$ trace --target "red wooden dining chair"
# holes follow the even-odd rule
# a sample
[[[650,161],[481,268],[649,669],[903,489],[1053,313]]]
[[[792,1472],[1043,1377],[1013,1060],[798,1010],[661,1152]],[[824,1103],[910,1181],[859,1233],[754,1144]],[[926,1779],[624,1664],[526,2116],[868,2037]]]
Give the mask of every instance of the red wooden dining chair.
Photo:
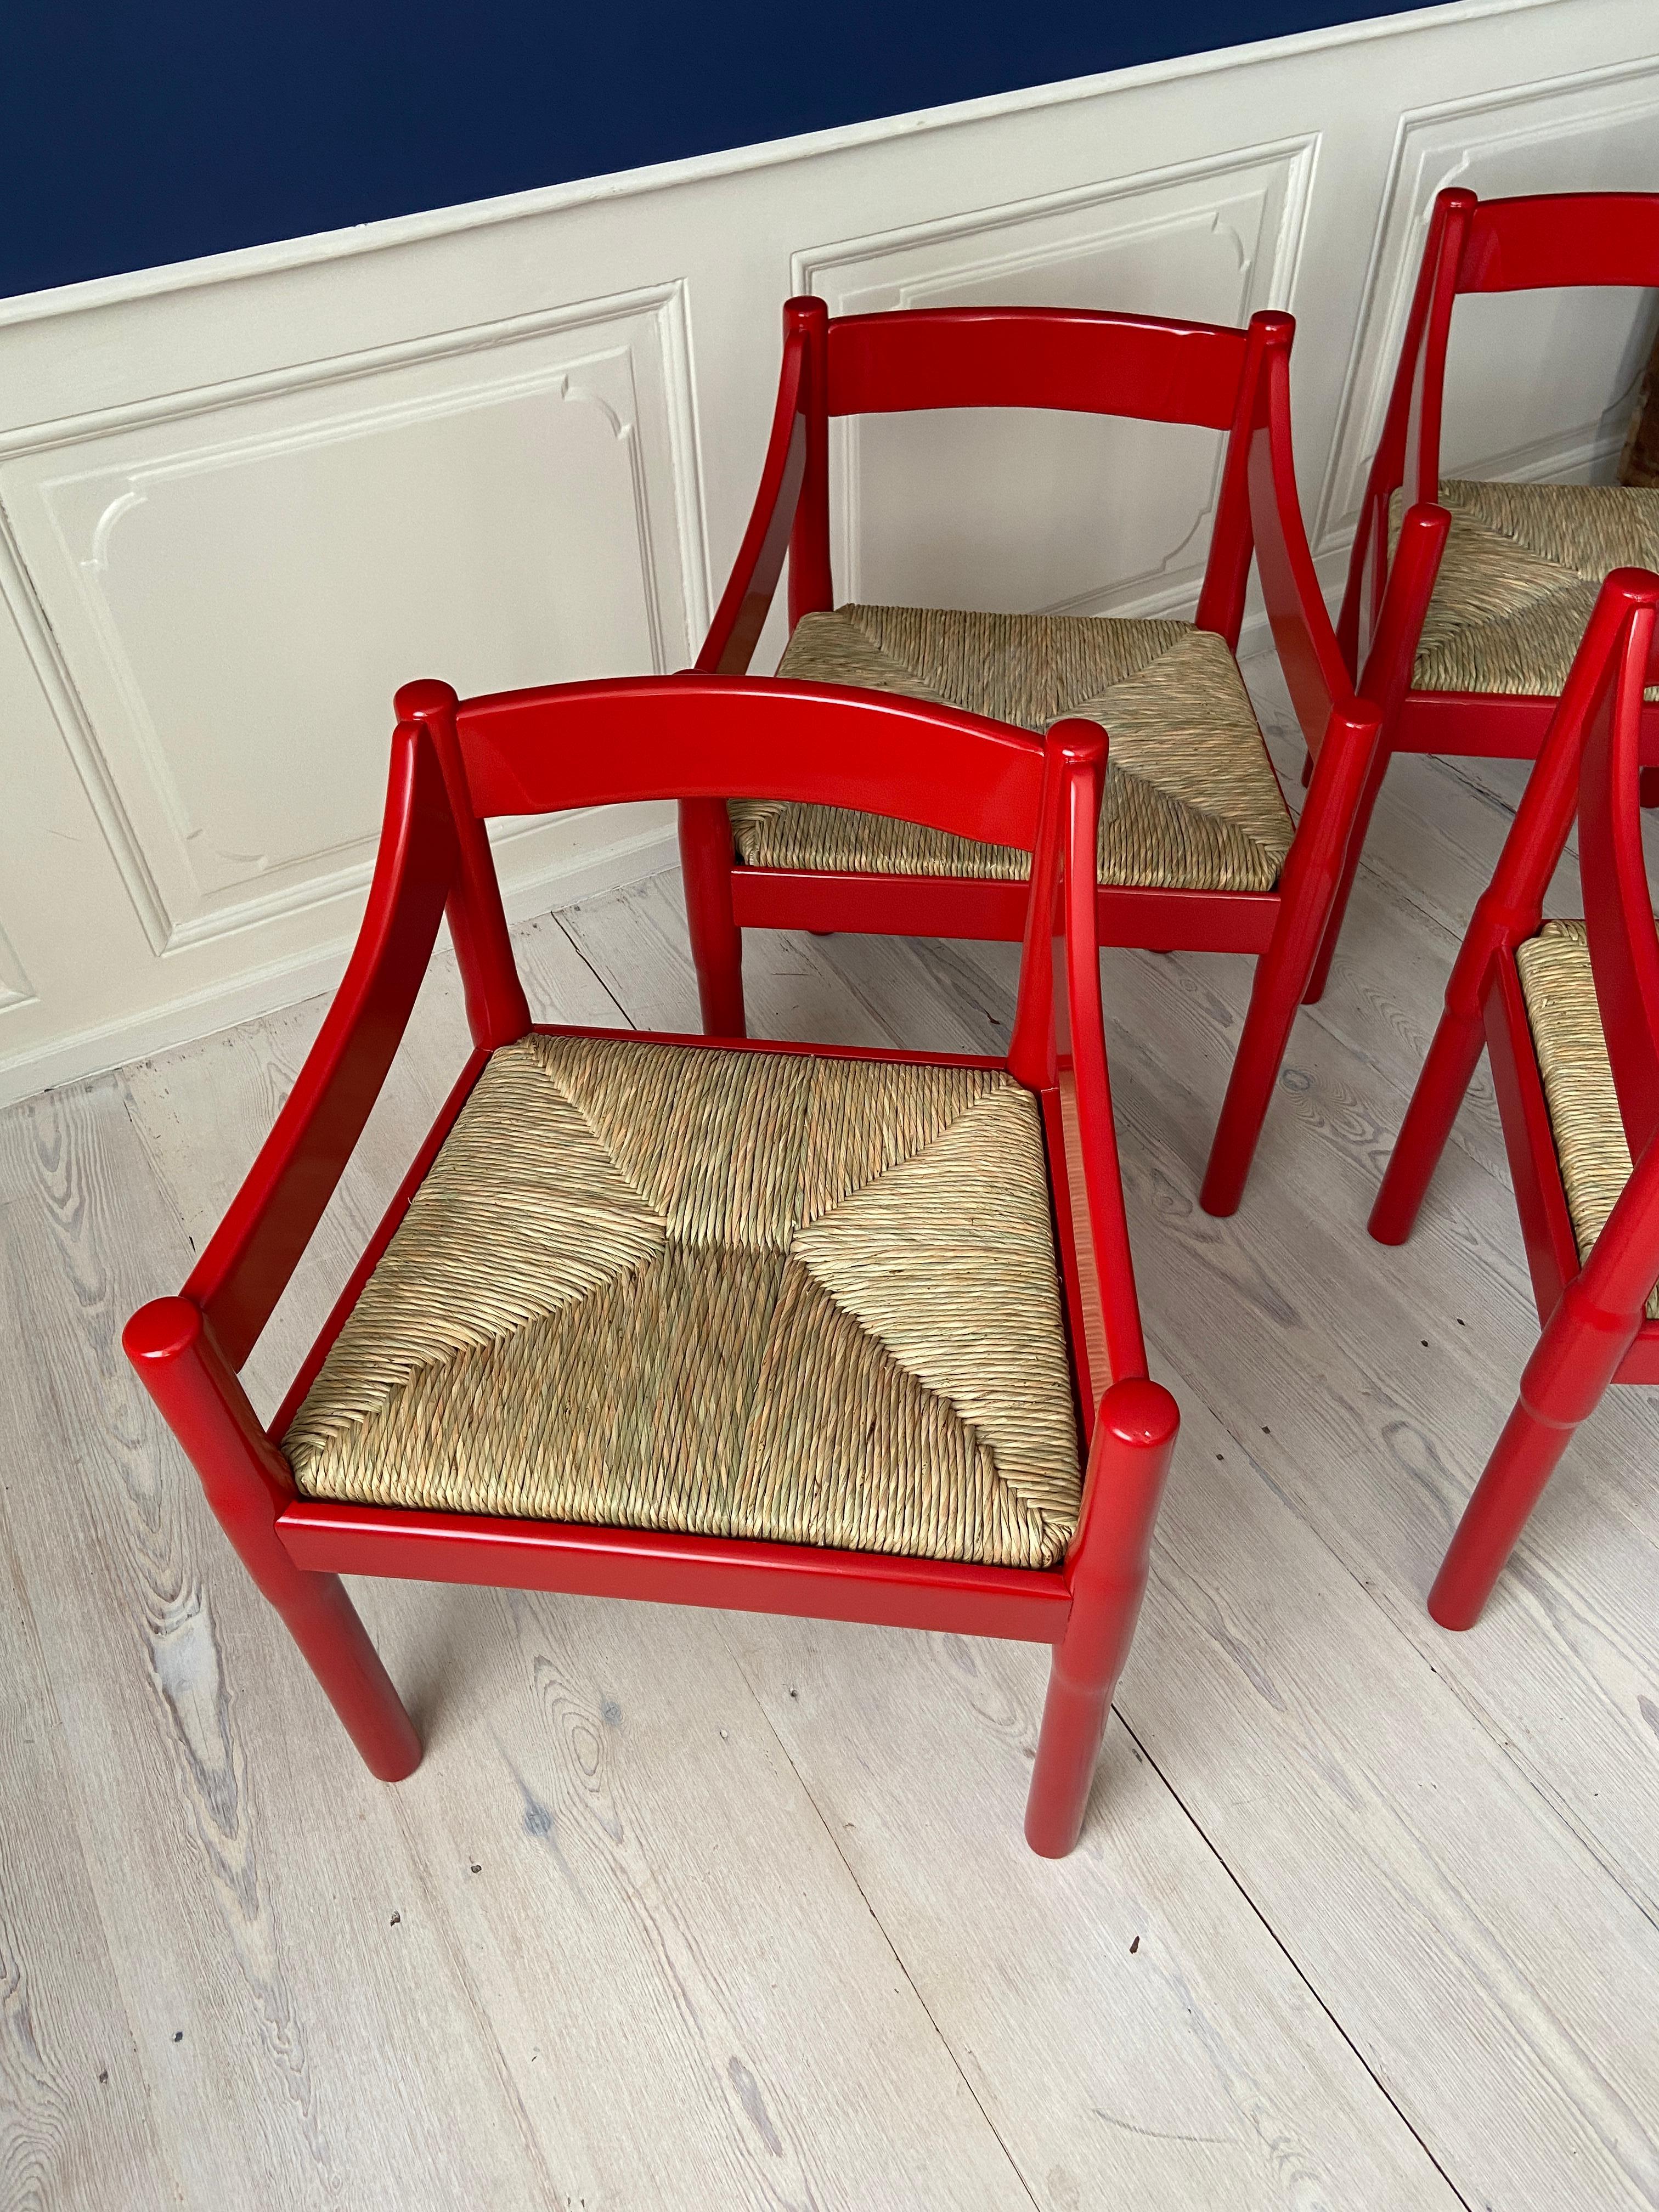
[[[1250,1002],[1202,1187],[1203,1205],[1222,1214],[1237,1206],[1297,1005],[1305,993],[1329,913],[1374,742],[1379,710],[1354,695],[1320,594],[1297,501],[1288,406],[1289,316],[1259,313],[1247,330],[1053,308],[920,310],[834,318],[811,296],[785,307],[782,369],[771,438],[753,514],[697,666],[728,674],[748,669],[787,553],[790,637],[777,672],[934,700],[1036,729],[1066,714],[1097,720],[1112,733],[1098,858],[1098,927],[1103,944],[1259,954]],[[1216,521],[1194,623],[835,605],[829,542],[828,422],[831,416],[956,407],[1043,408],[1198,426],[1226,437]],[[1024,922],[1026,860],[1019,850],[896,824],[860,811],[777,803],[753,796],[682,806],[681,848],[706,1030],[742,1036],[741,929],[751,927],[1018,939]],[[1316,766],[1299,826],[1291,820],[1234,658],[1253,554],[1296,712]],[[1390,610],[1389,635],[1411,613]]]
[[[1454,1536],[1428,1602],[1435,1619],[1452,1629],[1473,1626],[1548,1477],[1610,1382],[1659,1382],[1659,945],[1643,857],[1639,798],[1644,686],[1655,641],[1659,575],[1622,568],[1606,578],[1489,887],[1480,898],[1446,990],[1445,1006],[1370,1220],[1372,1237],[1395,1244],[1408,1236],[1483,1047],[1489,1052],[1542,1334],[1522,1375],[1518,1399]],[[1541,921],[1542,902],[1577,814],[1584,919]]]
[[[1446,361],[1454,303],[1460,295],[1587,286],[1659,287],[1659,193],[1548,194],[1484,201],[1459,187],[1437,195],[1381,440],[1368,478],[1337,629],[1346,658],[1389,703],[1316,980],[1328,969],[1380,785],[1395,751],[1529,759],[1537,757],[1602,577],[1617,565],[1659,567],[1659,489],[1443,479],[1440,451]],[[1405,599],[1425,608],[1419,625],[1395,633],[1387,665],[1368,650],[1385,599],[1401,567],[1427,573],[1428,596],[1414,575]],[[1659,692],[1644,710],[1644,748],[1650,763],[1659,763]],[[1659,802],[1659,764],[1644,775],[1644,800]]]
[[[343,982],[271,1135],[180,1295],[144,1306],[124,1342],[251,1574],[281,1614],[373,1772],[398,1780],[420,1759],[415,1732],[337,1578],[343,1571],[609,1595],[1032,1639],[1054,1647],[1026,1824],[1031,1846],[1049,1856],[1071,1849],[1144,1586],[1152,1526],[1179,1421],[1173,1399],[1146,1376],[1105,1065],[1091,875],[1106,746],[1096,725],[1063,721],[1044,739],[942,708],[864,692],[691,675],[533,690],[465,701],[431,681],[400,691],[388,801],[366,919]],[[734,789],[792,802],[877,809],[1033,854],[1016,1019],[1004,1060],[533,1026],[514,966],[483,823],[493,817]],[[405,1181],[268,1431],[236,1378],[319,1219],[387,1073],[447,908],[475,1046]]]

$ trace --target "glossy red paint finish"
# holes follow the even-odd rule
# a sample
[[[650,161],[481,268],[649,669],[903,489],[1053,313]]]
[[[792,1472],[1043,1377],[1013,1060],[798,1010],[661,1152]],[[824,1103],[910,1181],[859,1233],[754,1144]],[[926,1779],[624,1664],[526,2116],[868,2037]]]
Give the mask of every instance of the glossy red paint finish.
[[[1349,669],[1366,666],[1365,690],[1386,712],[1375,768],[1363,798],[1348,872],[1331,922],[1322,965],[1327,967],[1346,908],[1348,887],[1389,759],[1397,751],[1533,759],[1549,730],[1555,702],[1547,697],[1417,690],[1410,678],[1450,518],[1439,503],[1441,428],[1446,358],[1454,306],[1458,295],[1555,287],[1659,285],[1659,194],[1592,193],[1528,196],[1484,201],[1458,186],[1437,196],[1382,437],[1370,470],[1337,628]],[[1397,595],[1401,607],[1419,605],[1416,618],[1386,641],[1378,635],[1384,601],[1402,562],[1426,571],[1426,586]],[[1389,501],[1403,488],[1407,533],[1438,517],[1438,538],[1412,544],[1403,533],[1390,563],[1388,544]],[[1644,711],[1642,743],[1644,760],[1659,764],[1659,704]],[[1642,787],[1644,804],[1659,796],[1652,774]]]
[[[129,1322],[124,1344],[251,1573],[280,1613],[374,1772],[395,1780],[418,1761],[419,1741],[337,1578],[341,1571],[505,1584],[1032,1638],[1056,1647],[1054,1680],[1031,1784],[1028,1827],[1035,1849],[1060,1852],[1076,1838],[1110,1697],[1144,1590],[1150,1533],[1179,1421],[1172,1398],[1146,1377],[1104,1054],[1092,873],[1106,740],[1091,722],[1061,722],[1046,738],[881,695],[695,673],[680,678],[559,687],[459,702],[447,686],[428,682],[400,691],[386,820],[368,910],[345,980],[276,1127],[181,1296],[156,1299]],[[486,817],[667,795],[684,801],[691,849],[732,789],[896,811],[1032,852],[1013,1042],[1007,1061],[700,1038],[661,1039],[701,1050],[831,1051],[841,1056],[1004,1067],[1037,1094],[1050,1146],[1059,1247],[1088,1467],[1079,1530],[1060,1570],[1030,1573],[940,1561],[483,1516],[349,1506],[299,1498],[278,1442],[492,1050],[530,1030],[483,824]],[[475,1040],[449,1097],[269,1431],[262,1429],[236,1375],[291,1276],[386,1078],[447,911]]]
[[[1210,1212],[1231,1212],[1238,1204],[1297,1006],[1323,984],[1317,960],[1344,873],[1351,823],[1365,787],[1379,714],[1351,683],[1318,588],[1297,503],[1290,434],[1288,360],[1294,325],[1286,314],[1258,313],[1246,330],[1126,315],[1057,309],[957,308],[830,318],[823,301],[808,296],[787,303],[778,399],[757,502],[697,667],[732,673],[747,670],[788,546],[790,622],[832,606],[826,425],[832,416],[957,407],[1036,407],[1188,424],[1226,434],[1218,513],[1195,620],[1236,647],[1253,559],[1313,766],[1311,794],[1278,888],[1267,894],[1097,889],[1096,931],[1102,944],[1240,951],[1260,955],[1249,1015],[1200,1194]],[[702,815],[682,824],[689,912],[706,1020],[711,1034],[742,1033],[741,930],[758,927],[1012,939],[1024,933],[1023,887],[963,878],[909,878],[752,867],[737,862],[725,822]]]
[[[1659,626],[1659,576],[1628,568],[1607,578],[1489,887],[1480,896],[1446,989],[1445,1007],[1370,1217],[1371,1235],[1393,1244],[1408,1236],[1483,1048],[1489,1052],[1542,1333],[1522,1378],[1519,1398],[1460,1523],[1429,1600],[1433,1617],[1449,1628],[1473,1626],[1550,1474],[1608,1383],[1659,1378],[1659,1328],[1644,1312],[1659,1267],[1659,948],[1642,855],[1640,814],[1643,692]],[[1544,897],[1576,816],[1594,985],[1634,1170],[1587,1261],[1580,1264],[1516,962],[1516,948],[1539,930]]]

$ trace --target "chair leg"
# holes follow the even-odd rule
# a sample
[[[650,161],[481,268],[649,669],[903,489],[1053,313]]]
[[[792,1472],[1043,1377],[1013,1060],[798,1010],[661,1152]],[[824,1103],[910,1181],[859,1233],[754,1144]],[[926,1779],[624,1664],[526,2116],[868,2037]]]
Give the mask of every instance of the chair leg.
[[[255,1577],[283,1621],[370,1771],[382,1781],[397,1783],[413,1772],[422,1759],[422,1745],[404,1705],[337,1575],[299,1570],[273,1538],[273,1554]]]
[[[1069,1562],[1074,1596],[1065,1633],[1055,1646],[1025,1818],[1025,1836],[1032,1850],[1049,1858],[1066,1856],[1079,1837],[1113,1693],[1130,1647],[1146,1580],[1152,1533],[1180,1420],[1170,1393],[1146,1380],[1127,1380],[1109,1389],[1100,1406],[1085,1485],[1084,1515]]]
[[[1462,1630],[1474,1626],[1543,1490],[1579,1425],[1596,1407],[1641,1327],[1643,1307],[1622,1312],[1606,1295],[1609,1274],[1598,1275],[1593,1255],[1590,1268],[1568,1284],[1522,1372],[1518,1398],[1452,1538],[1428,1601],[1430,1614],[1444,1627]]]
[[[1378,1243],[1397,1246],[1407,1238],[1485,1047],[1484,1026],[1478,1014],[1462,1014],[1448,1008],[1443,1014],[1415,1086],[1368,1222],[1369,1234]]]
[[[236,1376],[223,1358],[192,1300],[180,1297],[155,1300],[131,1316],[122,1336],[126,1353],[198,1475],[210,1506],[257,1585],[283,1620],[365,1762],[380,1780],[399,1781],[413,1771],[422,1756],[419,1737],[337,1575],[300,1569],[276,1534],[275,1518],[293,1493],[288,1465],[265,1435]]]
[[[1325,925],[1323,937],[1304,993],[1304,1003],[1317,1003],[1326,988],[1368,830],[1391,756],[1385,742],[1380,739],[1374,759],[1353,816],[1343,865]]]
[[[1462,1631],[1474,1626],[1533,1509],[1575,1432],[1576,1424],[1559,1425],[1547,1419],[1526,1404],[1524,1395],[1515,1406],[1456,1528],[1429,1595],[1428,1610],[1438,1625]]]
[[[698,799],[679,802],[679,840],[690,939],[697,979],[704,1033],[708,1036],[743,1037],[746,1033],[742,976],[742,934],[733,918],[731,884],[732,859],[730,823],[723,801]]]
[[[1300,1000],[1312,947],[1299,963],[1287,957],[1289,948],[1271,946],[1259,958],[1248,1011],[1217,1125],[1200,1194],[1200,1205],[1212,1216],[1231,1215],[1240,1203]]]
[[[1227,1216],[1237,1210],[1309,974],[1320,949],[1330,901],[1319,893],[1320,862],[1310,853],[1293,854],[1284,877],[1279,919],[1268,946],[1258,958],[1249,1001],[1200,1189],[1200,1204],[1212,1215]]]

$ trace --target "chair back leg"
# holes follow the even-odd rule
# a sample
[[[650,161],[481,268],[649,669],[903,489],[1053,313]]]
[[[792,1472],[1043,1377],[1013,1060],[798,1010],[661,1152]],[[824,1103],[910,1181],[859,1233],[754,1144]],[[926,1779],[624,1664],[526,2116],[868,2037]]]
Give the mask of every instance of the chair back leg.
[[[1025,1820],[1026,1841],[1037,1854],[1055,1858],[1068,1854],[1079,1838],[1115,1687],[1127,1655],[1146,1582],[1152,1532],[1180,1423],[1178,1409],[1166,1389],[1139,1378],[1115,1384],[1102,1400],[1090,1456],[1084,1522],[1073,1557],[1073,1596],[1066,1631],[1054,1650]]]
[[[741,932],[733,918],[731,881],[732,854],[731,826],[723,800],[694,799],[678,803],[679,838],[689,937],[697,981],[704,1035],[741,1038],[747,1034],[743,987]]]
[[[1485,1028],[1480,1012],[1457,1009],[1449,1004],[1444,1009],[1415,1087],[1368,1222],[1369,1234],[1380,1243],[1399,1246],[1408,1237],[1485,1047]]]

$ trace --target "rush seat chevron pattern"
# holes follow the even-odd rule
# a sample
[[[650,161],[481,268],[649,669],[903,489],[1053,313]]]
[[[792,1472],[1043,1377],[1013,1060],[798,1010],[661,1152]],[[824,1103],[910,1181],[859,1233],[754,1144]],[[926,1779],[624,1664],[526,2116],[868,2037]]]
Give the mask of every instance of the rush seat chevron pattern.
[[[778,668],[779,677],[892,691],[1040,731],[1066,715],[1097,720],[1109,731],[1110,750],[1100,831],[1101,883],[1174,889],[1268,890],[1276,883],[1293,830],[1236,662],[1221,636],[1182,623],[848,605],[800,619]],[[731,807],[737,851],[750,865],[1018,881],[1028,875],[1026,854],[883,817],[823,806],[738,800]]]
[[[1620,566],[1659,567],[1659,489],[1446,480],[1438,488],[1452,523],[1419,643],[1412,681],[1422,690],[1555,697],[1563,687],[1604,576]]]
[[[743,1537],[1029,1567],[1056,1565],[1078,1522],[1080,1463],[1040,1119],[1033,1095],[996,1070],[781,1053],[720,1051],[536,1032],[494,1053],[283,1438],[301,1494],[365,1503]]]

